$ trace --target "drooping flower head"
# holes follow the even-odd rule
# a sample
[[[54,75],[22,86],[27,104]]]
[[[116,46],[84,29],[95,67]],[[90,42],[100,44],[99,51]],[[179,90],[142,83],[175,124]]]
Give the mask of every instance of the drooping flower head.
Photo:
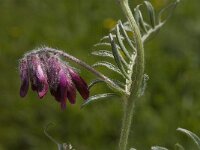
[[[31,53],[27,55],[20,61],[19,66],[21,81],[20,95],[21,97],[25,97],[28,91],[29,85],[29,79],[30,81],[32,90],[37,92],[39,97],[41,99],[45,96],[48,91],[50,88],[50,92],[60,104],[62,109],[65,109],[67,100],[72,104],[75,104],[76,100],[76,90],[79,90],[78,91],[82,97],[82,98],[86,100],[89,96],[89,93],[88,86],[85,81],[81,78],[77,72],[61,60],[60,57],[54,54],[51,54],[43,52],[44,53],[37,53],[39,54]]]

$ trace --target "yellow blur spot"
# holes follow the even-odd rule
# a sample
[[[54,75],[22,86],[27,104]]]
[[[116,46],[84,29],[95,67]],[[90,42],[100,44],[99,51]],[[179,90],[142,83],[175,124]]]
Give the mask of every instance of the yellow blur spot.
[[[156,8],[161,9],[159,8],[163,8],[163,6],[166,6],[169,1],[170,0],[152,0],[152,5]]]
[[[117,21],[111,18],[108,18],[104,20],[103,23],[103,27],[110,30],[111,29],[116,25]]]

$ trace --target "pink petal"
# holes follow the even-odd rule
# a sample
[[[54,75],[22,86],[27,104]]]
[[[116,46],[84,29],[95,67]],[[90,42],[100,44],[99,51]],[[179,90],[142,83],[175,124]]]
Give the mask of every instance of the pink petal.
[[[48,86],[46,70],[45,70],[41,67],[44,66],[44,65],[38,56],[32,55],[34,56],[29,56],[28,60],[30,73],[31,86],[33,91],[37,91],[39,98],[43,98],[47,92],[48,90]]]

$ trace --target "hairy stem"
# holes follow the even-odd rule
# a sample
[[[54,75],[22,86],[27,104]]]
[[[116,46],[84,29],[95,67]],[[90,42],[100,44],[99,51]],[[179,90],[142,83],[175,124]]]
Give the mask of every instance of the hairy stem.
[[[142,82],[144,71],[144,53],[143,44],[141,36],[140,31],[136,23],[130,8],[128,2],[128,0],[120,0],[120,4],[123,11],[131,26],[131,28],[134,34],[134,38],[136,42],[137,55],[136,62],[134,70],[134,74],[132,77],[132,83],[130,96],[126,97],[124,100],[124,112],[122,124],[121,134],[119,144],[119,150],[125,150],[127,149],[128,139],[130,131],[132,120],[134,110],[134,106],[135,102],[138,97],[140,87]]]

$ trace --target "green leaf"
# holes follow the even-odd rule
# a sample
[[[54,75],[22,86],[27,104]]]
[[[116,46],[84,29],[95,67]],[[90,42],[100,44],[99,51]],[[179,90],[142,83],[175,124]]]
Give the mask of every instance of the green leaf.
[[[151,24],[154,29],[156,23],[155,22],[155,12],[154,8],[150,2],[148,1],[144,1],[145,4],[147,8],[150,19]]]
[[[99,83],[106,83],[106,82],[100,79],[96,79],[92,80],[88,86],[89,90],[90,89],[95,85]],[[125,86],[125,84],[118,80],[108,79],[110,80],[117,86],[121,87],[119,88],[124,88]]]
[[[119,45],[122,51],[125,55],[125,56],[129,58],[130,61],[131,59],[131,57],[128,51],[123,43],[122,39],[120,38],[121,36],[119,29],[119,25],[117,23],[116,29],[117,33],[116,34]]]
[[[89,97],[82,105],[81,107],[83,107],[91,103],[92,102],[96,102],[94,101],[101,100],[106,98],[110,98],[108,99],[109,101],[111,96],[112,97],[119,96],[114,93],[103,93],[105,94],[100,94]]]
[[[157,34],[160,29],[164,24],[165,23],[160,22],[162,23],[160,23],[157,25],[152,29],[148,30],[148,32],[142,35],[142,39],[143,43],[147,41],[148,38],[149,40],[149,37],[156,34],[156,32]]]
[[[125,30],[121,21],[119,21],[119,28],[121,29],[122,33],[126,40],[128,44],[132,50],[132,52],[136,52],[136,49],[133,44],[131,40],[128,36]]]
[[[167,148],[158,146],[155,146],[151,147],[151,150],[169,150]]]
[[[113,81],[111,82],[113,82],[117,85],[122,88],[125,88],[125,84],[118,80],[109,79]]]
[[[99,79],[94,79],[96,80],[91,81],[89,85],[88,86],[89,90],[90,89],[95,85],[99,83],[105,82],[104,81]]]
[[[185,150],[183,146],[178,143],[176,144],[175,145],[175,150]]]
[[[119,70],[116,66],[109,62],[105,61],[98,61],[100,62],[96,62],[96,63],[92,65],[92,67],[103,66],[104,66],[113,71],[123,76],[123,75],[120,70],[120,68]]]
[[[104,40],[109,40],[109,36],[105,36],[101,38],[100,41],[101,42],[106,41]],[[123,41],[124,37],[123,36],[120,37]],[[113,38],[116,38],[116,35],[113,35]]]
[[[147,32],[147,28],[146,28],[144,20],[141,12],[139,8],[140,6],[141,5],[137,5],[137,6],[134,10],[137,21],[138,24],[143,31],[144,32],[146,33]]]
[[[111,51],[105,50],[100,50],[96,51],[94,51],[93,50],[92,55],[98,56],[105,57],[115,58],[114,57]]]
[[[197,146],[199,150],[200,150],[200,139],[197,135],[190,131],[182,128],[178,128],[177,131],[179,131],[185,134],[192,139]]]
[[[177,5],[180,1],[181,0],[176,0],[175,2],[170,4],[166,7],[161,10],[158,15],[158,20],[160,24],[161,22],[164,23],[170,18],[173,12]],[[162,17],[165,12],[168,11],[169,9],[169,13],[167,15],[166,20],[165,18],[163,22],[162,20]]]
[[[112,47],[112,52],[116,63],[118,67],[121,71],[124,76],[128,79],[129,79],[129,75],[128,77],[127,73],[124,68],[122,64],[122,58],[120,57],[122,57],[117,48],[114,40],[111,33],[110,35],[109,33],[110,40]]]
[[[138,4],[134,10],[134,14],[133,14],[136,22],[138,26],[140,25],[139,20],[140,20],[140,16],[138,12],[137,13],[136,9],[141,6],[141,3],[139,6]]]
[[[102,43],[98,43],[93,46],[95,47],[111,47],[111,43],[104,42]],[[119,45],[116,45],[117,48],[120,48]]]

